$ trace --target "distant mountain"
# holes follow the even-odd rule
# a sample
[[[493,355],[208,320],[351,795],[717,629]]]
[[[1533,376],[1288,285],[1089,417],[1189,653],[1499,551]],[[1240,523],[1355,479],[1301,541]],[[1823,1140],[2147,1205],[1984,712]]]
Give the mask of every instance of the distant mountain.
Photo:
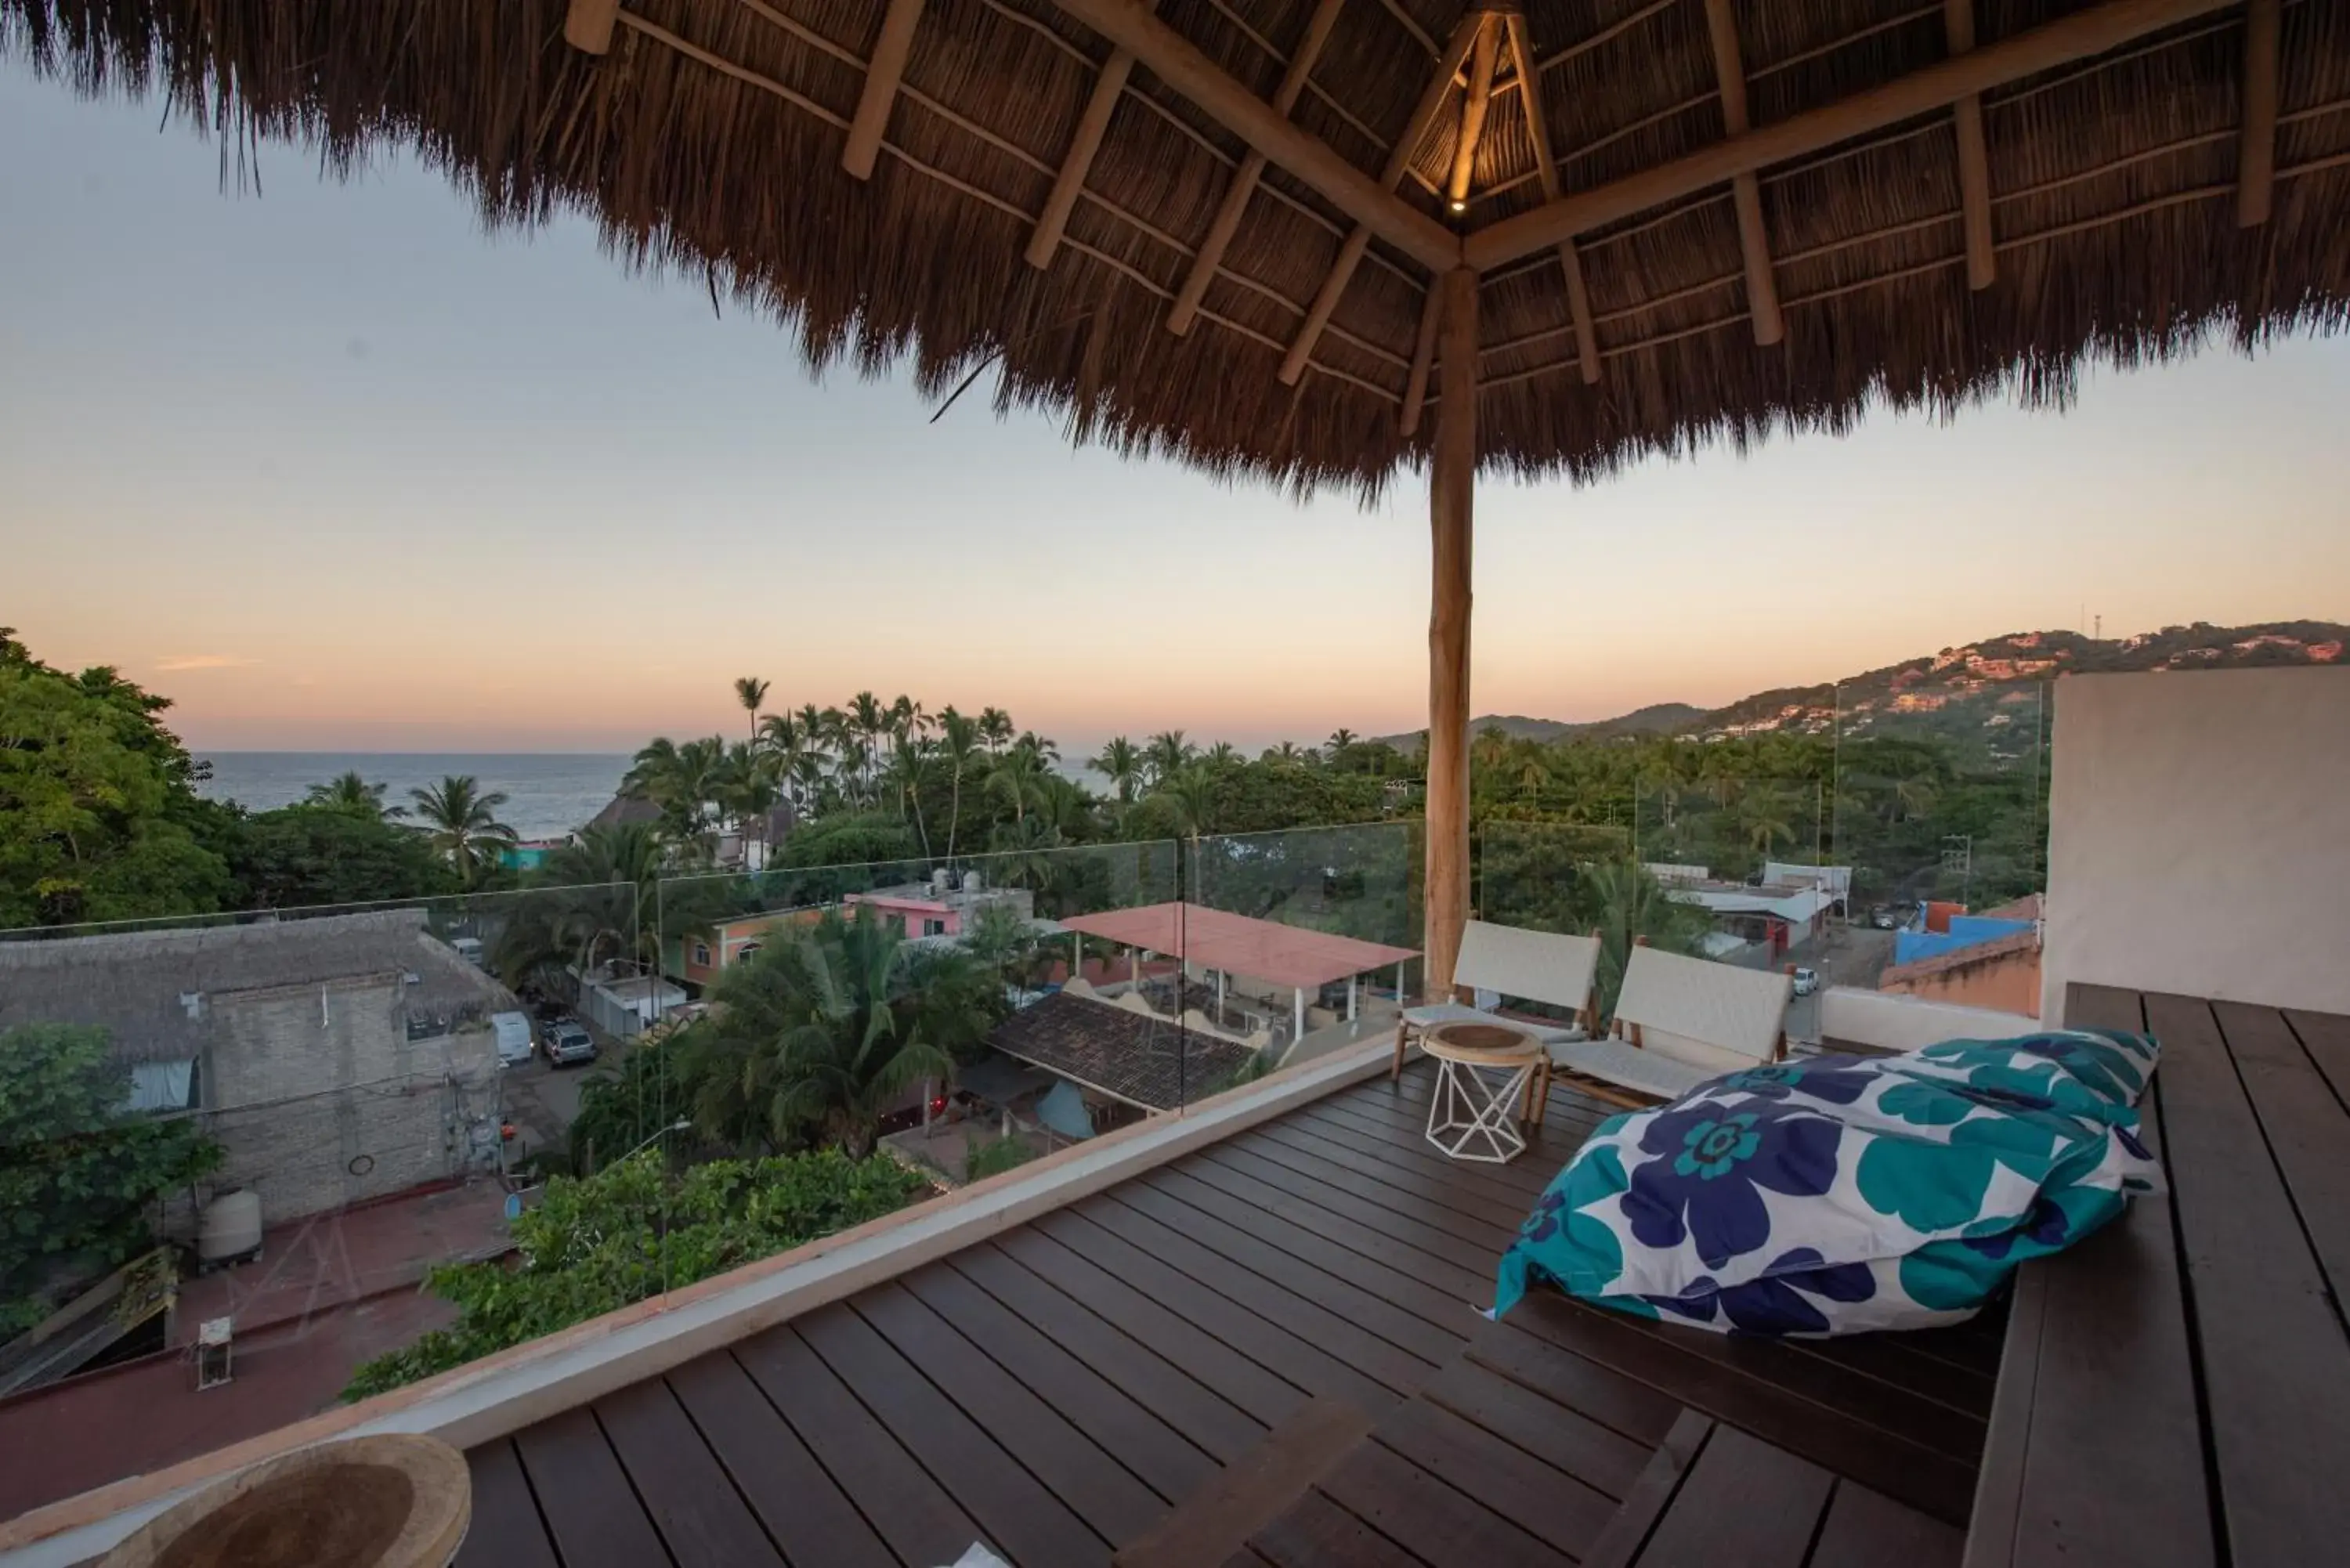
[[[1471,721],[1471,735],[1496,725],[1511,735],[1543,741],[1660,733],[1724,736],[1789,732],[1825,733],[1841,722],[1845,735],[1931,735],[1973,737],[2011,756],[2027,750],[2037,733],[2039,686],[2063,673],[2199,670],[2296,664],[2343,664],[2350,626],[2316,620],[2225,628],[2199,622],[2116,639],[2097,639],[2069,630],[2015,632],[1942,650],[1828,683],[1766,691],[1711,711],[1679,703],[1656,704],[1608,721],[1575,723],[1511,715],[1490,715]],[[1417,749],[1425,731],[1383,738],[1402,751]]]
[[[1579,722],[1547,720],[1518,715],[1486,715],[1471,722],[1471,735],[1496,726],[1515,738],[1527,738],[1545,742],[1568,738],[1605,739],[1618,735],[1678,732],[1707,717],[1707,711],[1684,703],[1662,703],[1647,706],[1610,720]],[[1418,749],[1426,734],[1425,729],[1380,738],[1379,742],[1407,752]]]
[[[1826,684],[1764,691],[1705,714],[1681,732],[1711,736],[1828,732],[1841,721],[1844,734],[1970,736],[1987,741],[1996,753],[2026,751],[2037,731],[2041,686],[2064,673],[2198,670],[2341,662],[2350,625],[2301,621],[2225,628],[2199,622],[2116,639],[2099,639],[2065,630],[2016,632],[1952,648]]]

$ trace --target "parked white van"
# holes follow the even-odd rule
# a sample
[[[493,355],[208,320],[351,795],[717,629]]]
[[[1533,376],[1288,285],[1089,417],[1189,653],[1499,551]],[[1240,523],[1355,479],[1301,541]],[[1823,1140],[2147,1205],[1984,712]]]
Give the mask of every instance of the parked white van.
[[[529,1016],[523,1012],[502,1012],[492,1016],[498,1062],[503,1068],[528,1062],[533,1054],[533,1032]]]

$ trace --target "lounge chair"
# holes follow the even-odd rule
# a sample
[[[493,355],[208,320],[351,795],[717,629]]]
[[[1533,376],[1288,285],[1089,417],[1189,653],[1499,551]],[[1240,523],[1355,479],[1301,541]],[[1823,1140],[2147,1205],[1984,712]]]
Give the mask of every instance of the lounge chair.
[[[1467,921],[1455,966],[1456,985],[1566,1010],[1575,1017],[1571,1024],[1510,1017],[1449,999],[1405,1010],[1398,1025],[1391,1077],[1399,1076],[1409,1043],[1425,1031],[1450,1023],[1475,1022],[1503,1023],[1524,1031],[1544,1044],[1585,1039],[1593,1024],[1594,983],[1600,944],[1596,937],[1575,937],[1471,920]]]
[[[1670,954],[1639,944],[1632,951],[1607,1037],[1551,1043],[1549,1068],[1539,1075],[1535,1092],[1546,1106],[1551,1085],[1562,1075],[1593,1097],[1633,1108],[1679,1097],[1711,1077],[1784,1058],[1784,1015],[1794,990],[1791,973],[1755,970]]]

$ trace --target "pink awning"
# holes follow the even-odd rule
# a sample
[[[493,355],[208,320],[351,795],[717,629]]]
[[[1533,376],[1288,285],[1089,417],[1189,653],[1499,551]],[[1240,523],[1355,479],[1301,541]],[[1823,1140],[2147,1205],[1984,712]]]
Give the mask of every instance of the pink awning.
[[[1060,919],[1067,929],[1180,958],[1197,964],[1292,988],[1318,988],[1325,983],[1390,966],[1419,956],[1417,950],[1308,929],[1183,903],[1169,903]]]

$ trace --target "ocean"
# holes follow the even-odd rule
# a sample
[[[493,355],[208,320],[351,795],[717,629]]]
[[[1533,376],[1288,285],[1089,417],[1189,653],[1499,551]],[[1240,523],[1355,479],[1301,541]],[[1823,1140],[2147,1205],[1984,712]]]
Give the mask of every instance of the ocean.
[[[556,837],[581,826],[613,798],[630,759],[624,755],[215,752],[196,753],[212,767],[212,776],[199,790],[209,798],[235,802],[255,812],[272,809],[303,800],[309,787],[351,770],[388,785],[387,805],[410,805],[410,791],[455,774],[472,774],[484,790],[502,792],[510,797],[498,815],[525,838]]]

